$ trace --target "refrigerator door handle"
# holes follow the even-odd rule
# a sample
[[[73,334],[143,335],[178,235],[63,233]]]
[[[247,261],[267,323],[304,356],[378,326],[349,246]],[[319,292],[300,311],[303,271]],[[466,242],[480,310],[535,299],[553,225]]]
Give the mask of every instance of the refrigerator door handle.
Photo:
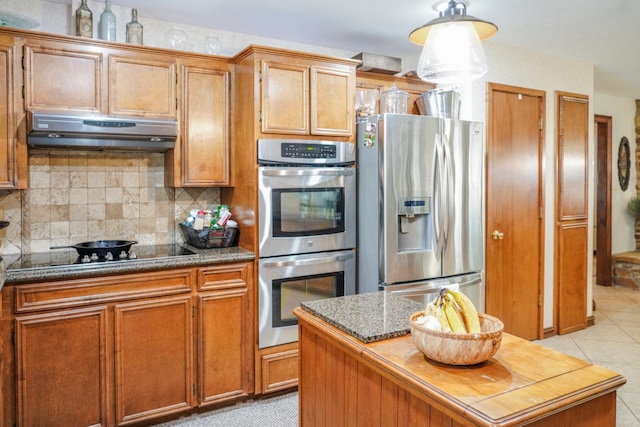
[[[444,242],[443,235],[443,202],[442,198],[447,193],[443,190],[442,173],[443,163],[442,147],[440,135],[436,133],[434,148],[435,146],[433,162],[434,165],[433,170],[433,195],[434,193],[433,204],[434,231],[433,235],[435,250],[435,256],[438,261],[442,254]]]
[[[443,231],[444,251],[446,248],[451,229],[454,222],[451,218],[455,218],[455,206],[453,193],[455,190],[453,173],[452,168],[451,154],[448,137],[446,134],[442,137],[444,139],[442,143],[444,155],[443,158],[444,180],[446,184],[445,191],[445,210]]]

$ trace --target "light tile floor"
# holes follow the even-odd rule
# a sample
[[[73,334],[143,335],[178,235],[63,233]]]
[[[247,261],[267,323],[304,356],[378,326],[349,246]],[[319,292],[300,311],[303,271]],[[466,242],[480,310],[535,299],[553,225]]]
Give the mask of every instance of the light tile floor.
[[[564,335],[559,335],[535,342],[618,372],[626,378],[627,383],[618,390],[616,427],[640,427],[640,291],[617,286],[601,286],[593,284],[593,298],[597,309],[593,312],[595,324],[585,329]]]

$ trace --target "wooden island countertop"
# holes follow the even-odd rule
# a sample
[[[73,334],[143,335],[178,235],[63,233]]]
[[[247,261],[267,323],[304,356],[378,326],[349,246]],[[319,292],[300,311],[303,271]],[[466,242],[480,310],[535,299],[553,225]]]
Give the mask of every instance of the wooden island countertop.
[[[508,334],[503,335],[501,347],[493,358],[479,365],[457,367],[430,361],[415,347],[410,334],[365,343],[326,318],[303,307],[293,310],[299,321],[300,374],[299,379],[300,423],[301,427],[320,426],[522,426],[616,426],[616,390],[627,381],[618,373]]]

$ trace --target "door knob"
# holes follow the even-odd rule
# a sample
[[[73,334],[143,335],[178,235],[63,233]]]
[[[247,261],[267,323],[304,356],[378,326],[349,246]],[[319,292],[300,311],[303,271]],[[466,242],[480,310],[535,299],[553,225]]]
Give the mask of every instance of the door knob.
[[[492,236],[494,240],[502,240],[504,237],[504,233],[501,232],[497,230],[495,230],[494,232],[493,230]]]

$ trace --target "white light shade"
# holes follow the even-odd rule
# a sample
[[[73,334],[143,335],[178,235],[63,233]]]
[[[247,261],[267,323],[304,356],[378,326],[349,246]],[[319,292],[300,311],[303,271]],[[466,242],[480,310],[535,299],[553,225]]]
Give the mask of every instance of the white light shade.
[[[430,29],[420,57],[417,69],[417,73],[420,78],[428,82],[446,84],[457,84],[480,78],[488,71],[485,54],[476,30],[471,22],[449,22],[435,25]]]

